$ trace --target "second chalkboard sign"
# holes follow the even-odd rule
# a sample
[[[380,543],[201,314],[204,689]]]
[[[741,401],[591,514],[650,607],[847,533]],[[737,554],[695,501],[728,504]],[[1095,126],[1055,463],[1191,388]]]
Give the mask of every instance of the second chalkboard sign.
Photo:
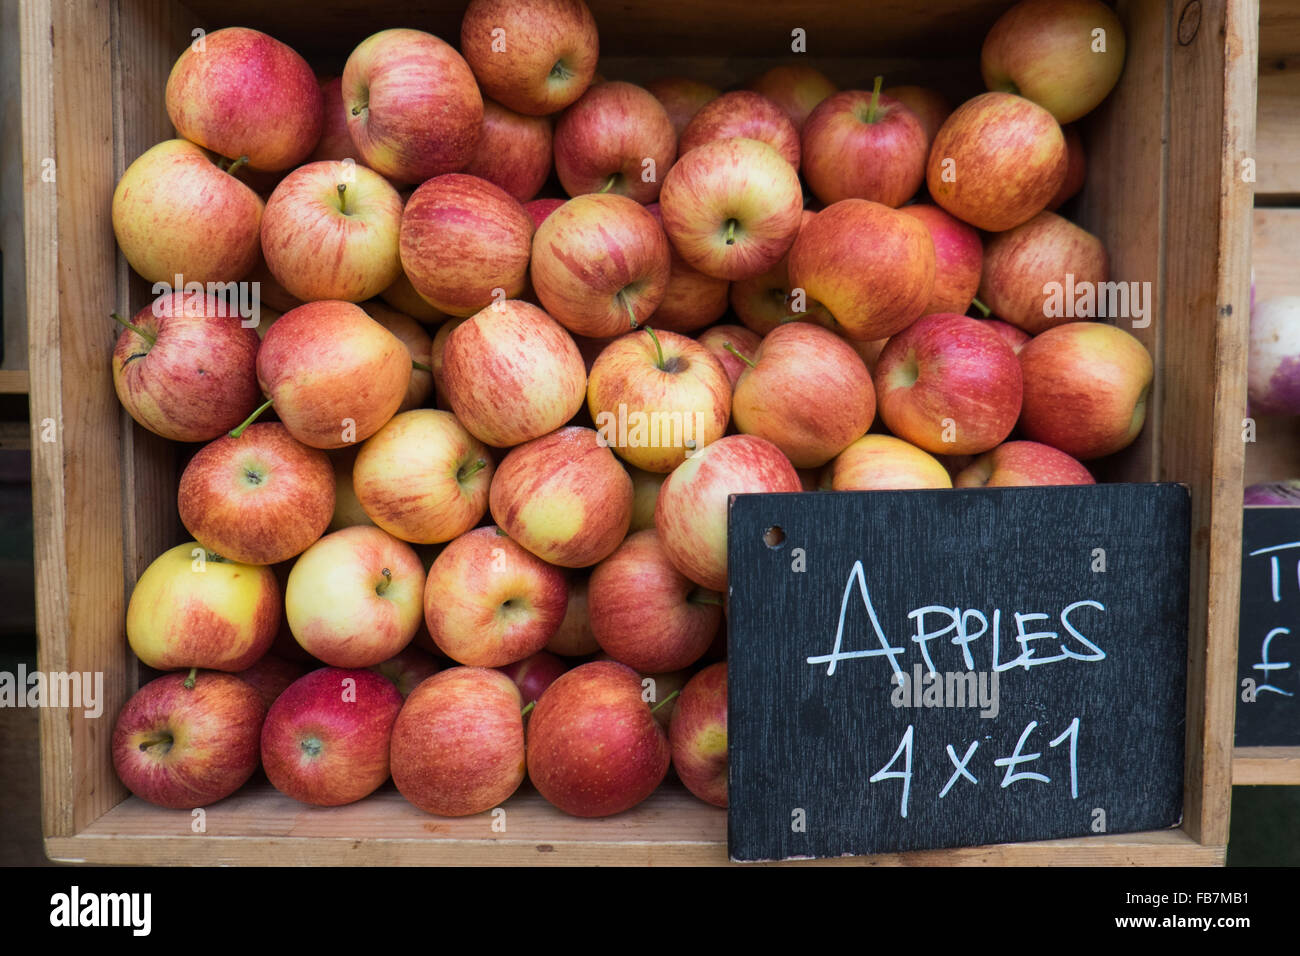
[[[1300,746],[1300,654],[1296,642],[1300,635],[1300,509],[1289,507],[1253,507],[1244,509],[1238,665],[1238,701],[1236,711],[1235,742],[1237,746]]]
[[[1181,819],[1187,646],[1189,498],[1183,485],[1156,485],[733,496],[729,524],[729,851],[740,861],[827,857],[1136,831],[1176,826]]]

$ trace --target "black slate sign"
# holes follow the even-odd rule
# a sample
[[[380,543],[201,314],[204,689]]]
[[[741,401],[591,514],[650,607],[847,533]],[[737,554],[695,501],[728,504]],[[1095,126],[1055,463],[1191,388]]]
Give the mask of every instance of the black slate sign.
[[[1186,487],[1172,484],[1113,484],[1087,487],[733,495],[729,517],[729,852],[741,861],[825,857],[1141,831],[1176,826],[1182,814],[1188,593],[1189,499]]]
[[[1244,509],[1235,742],[1238,746],[1300,746],[1300,508],[1252,506]]]

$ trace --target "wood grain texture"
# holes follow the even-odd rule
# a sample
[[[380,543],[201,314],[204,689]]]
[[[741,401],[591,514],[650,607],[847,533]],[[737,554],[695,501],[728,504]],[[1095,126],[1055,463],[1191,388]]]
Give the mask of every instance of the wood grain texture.
[[[3,303],[3,354],[0,358],[0,370],[25,369],[27,364],[27,348],[23,232],[23,190],[16,185],[22,182],[22,112],[20,76],[20,41],[18,2],[5,2],[0,8],[0,181],[8,185],[0,193],[0,251],[3,255],[3,268],[0,274],[0,293]]]
[[[1287,56],[1260,60],[1258,80],[1258,129],[1256,149],[1256,192],[1262,202],[1285,201],[1293,205],[1300,201],[1300,115],[1300,51]]]
[[[1300,296],[1300,208],[1256,208],[1253,212],[1252,268],[1255,280],[1257,302],[1282,296]],[[1296,113],[1296,123],[1300,126],[1300,112]],[[1300,155],[1293,162],[1300,167]]]
[[[0,394],[27,394],[30,390],[30,373],[25,369],[5,369],[0,371]],[[26,332],[24,326],[23,341],[25,354]],[[23,364],[26,364],[26,357],[24,353]]]
[[[1260,63],[1280,57],[1300,54],[1300,6],[1293,0],[1259,0]]]
[[[493,833],[489,814],[457,819],[430,817],[409,804],[389,786],[358,803],[340,808],[313,808],[297,803],[264,784],[251,785],[206,811],[206,834],[194,834],[189,811],[167,811],[130,797],[75,837],[46,839],[49,857],[66,862],[165,865],[727,865],[725,811],[705,805],[676,785],[666,785],[632,811],[602,820],[580,820],[561,813],[528,788],[506,801],[506,832]],[[1200,846],[1176,829],[1146,833],[853,858],[793,865],[921,866],[942,865],[1222,865],[1224,846]]]
[[[1294,785],[1300,785],[1300,747],[1237,747],[1233,753],[1233,786]]]

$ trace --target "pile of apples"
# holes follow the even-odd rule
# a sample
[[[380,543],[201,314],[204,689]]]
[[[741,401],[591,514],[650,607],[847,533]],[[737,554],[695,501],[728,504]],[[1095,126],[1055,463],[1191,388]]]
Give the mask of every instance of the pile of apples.
[[[418,29],[385,29],[355,47],[339,78],[319,78],[296,51],[257,30],[230,27],[201,37],[176,61],[165,94],[177,135],[132,162],[113,195],[112,219],[122,254],[158,297],[122,329],[112,361],[118,397],[141,426],[190,448],[176,503],[190,540],[157,557],[140,578],[128,604],[126,637],[143,664],[160,671],[122,709],[112,742],[118,776],[142,799],[188,809],[231,795],[262,765],[272,785],[301,802],[329,806],[360,800],[390,779],[412,804],[439,816],[483,813],[507,799],[527,777],[547,801],[578,817],[616,814],[646,799],[673,768],[693,794],[727,806],[725,613],[728,496],[741,493],[1092,483],[1085,461],[1124,449],[1141,430],[1153,363],[1140,342],[1113,325],[1050,316],[1045,283],[1107,281],[1107,254],[1097,238],[1054,212],[1083,186],[1085,158],[1074,122],[1104,100],[1123,70],[1124,32],[1099,0],[1022,0],[992,26],[981,55],[988,89],[954,109],[940,92],[914,87],[844,91],[806,65],[779,66],[732,93],[683,77],[639,86],[597,76],[597,25],[582,0],[471,0],[457,48]],[[255,287],[265,305],[253,322],[235,307]]]

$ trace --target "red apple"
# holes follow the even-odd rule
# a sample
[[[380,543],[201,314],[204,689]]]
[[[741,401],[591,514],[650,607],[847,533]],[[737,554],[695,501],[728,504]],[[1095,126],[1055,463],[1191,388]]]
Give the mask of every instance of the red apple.
[[[334,531],[357,525],[374,525],[374,522],[365,511],[356,495],[353,480],[354,465],[360,446],[349,446],[328,453],[335,475],[335,505],[333,515],[326,531]]]
[[[482,441],[497,447],[516,446],[560,428],[581,409],[586,395],[587,375],[581,355],[570,334],[540,308],[521,301],[507,301],[489,306],[458,326],[449,336],[443,354],[442,374],[450,405],[467,430]]]
[[[371,666],[370,670],[390,681],[404,698],[408,697],[413,690],[421,683],[441,670],[438,659],[431,653],[413,645],[409,645],[393,657],[383,662]]]
[[[437,407],[446,410],[450,410],[450,401],[446,389],[446,382],[443,361],[446,345],[451,333],[461,324],[467,321],[467,317],[453,317],[442,323],[434,337],[431,349],[430,362],[434,383]]]
[[[373,300],[362,304],[363,310],[376,322],[395,336],[405,344],[412,362],[427,365],[431,356],[432,338],[422,325],[410,316]],[[433,391],[434,385],[432,371],[413,366],[406,394],[397,412],[423,407]]]
[[[238,672],[234,675],[256,690],[261,697],[266,708],[270,707],[283,691],[307,672],[307,667],[303,662],[290,660],[271,653],[266,653],[249,667]]]
[[[550,214],[538,229],[532,245],[531,280],[544,309],[572,334],[608,339],[642,323],[662,304],[670,272],[669,242],[654,216],[638,203],[621,195],[581,195]]]
[[[136,797],[158,806],[186,810],[210,805],[235,792],[253,775],[259,764],[259,736],[266,709],[256,690],[232,675],[202,671],[196,675],[188,688],[185,674],[169,674],[148,683],[129,699],[116,720],[110,745],[116,774]]]
[[[760,276],[731,283],[729,298],[732,308],[745,326],[760,336],[765,335],[780,324],[791,321],[810,322],[835,331],[839,328],[835,319],[821,303],[809,299],[805,293],[794,294],[789,281],[788,254]],[[805,208],[801,215],[801,231],[817,214]]]
[[[864,199],[897,208],[913,197],[924,179],[928,140],[919,119],[904,105],[879,93],[880,81],[878,76],[875,91],[844,91],[828,97],[810,114],[802,130],[805,178],[816,197],[827,205],[849,198]]]
[[[800,65],[780,65],[770,69],[749,83],[748,88],[766,97],[783,110],[790,119],[797,132],[801,132],[808,117],[821,102],[838,91],[836,84],[819,71],[811,67]]]
[[[766,143],[774,149],[797,171],[800,167],[801,153],[799,132],[792,120],[779,105],[759,93],[747,90],[737,90],[722,95],[701,108],[682,133],[678,147],[679,156],[683,156],[691,150],[705,144],[735,138],[747,138]]]
[[[1027,333],[1015,326],[997,319],[976,319],[981,323],[997,332],[1018,356],[1023,347],[1032,337]]]
[[[919,86],[906,85],[882,89],[882,94],[899,102],[913,113],[920,122],[926,137],[927,152],[939,129],[953,110],[950,100],[943,94],[935,90]]]
[[[996,233],[1023,224],[1044,209],[1062,186],[1068,166],[1064,135],[1051,113],[1029,100],[1006,93],[985,93],[962,104],[942,125],[931,146],[926,173],[927,185],[934,201],[954,216],[975,227]]]
[[[790,462],[773,443],[751,435],[736,435],[724,437],[691,457],[670,474],[661,489],[656,507],[655,524],[661,543],[678,571],[709,590],[724,592],[727,584],[727,533],[728,501],[731,494],[802,491],[801,481]]]
[[[899,210],[926,225],[935,249],[936,266],[934,290],[923,314],[950,313],[963,314],[968,310],[979,287],[984,261],[984,250],[977,231],[936,206],[927,204],[911,204]]]
[[[554,146],[556,174],[569,196],[591,193],[610,193],[626,196],[640,203],[649,203],[659,197],[661,183],[677,155],[677,137],[671,121],[662,104],[646,89],[626,82],[608,82],[593,86],[561,115],[555,127]]]
[[[276,188],[267,203],[262,221],[261,244],[268,268],[288,293],[304,301],[335,299],[357,302],[376,296],[392,284],[402,274],[397,242],[403,218],[403,204],[396,190],[380,175],[356,163],[332,161],[311,163],[294,170]]]
[[[535,702],[555,680],[569,669],[569,664],[554,654],[544,650],[511,664],[498,669],[513,681],[518,688],[524,705]]]
[[[612,658],[644,674],[680,670],[696,662],[710,646],[722,622],[722,596],[702,589],[675,568],[652,528],[629,536],[616,551],[592,570],[588,599],[591,627],[602,649]]]
[[[1054,211],[1075,195],[1082,189],[1086,179],[1087,164],[1086,156],[1077,125],[1071,124],[1062,127],[1067,149],[1067,172],[1060,188],[1048,204],[1047,209]]]
[[[316,147],[323,129],[322,91],[308,63],[291,48],[259,30],[231,27],[210,32],[191,45],[178,58],[169,75],[165,93],[167,113],[180,137],[230,159],[245,157],[251,169],[270,171],[286,170],[303,162]]]
[[[702,107],[722,95],[720,90],[714,86],[684,77],[675,76],[657,79],[646,84],[646,89],[660,101],[668,114],[676,136],[680,137],[685,128]]]
[[[688,682],[676,702],[669,733],[673,765],[683,783],[691,793],[707,803],[724,808],[728,806],[727,664],[720,662],[703,669]]]
[[[860,340],[872,340],[893,336],[916,320],[932,297],[936,271],[935,247],[926,227],[916,219],[890,207],[858,198],[839,201],[821,211],[802,228],[788,258],[791,287],[803,289],[807,297],[823,304],[838,323],[844,336]]]
[[[788,252],[801,228],[802,192],[796,170],[770,146],[757,140],[740,138],[707,143],[683,155],[667,174],[660,199],[664,229],[678,253],[690,264],[707,275],[730,280],[754,278],[772,267]]]
[[[162,296],[138,312],[120,334],[113,355],[113,379],[117,396],[134,420],[150,431],[174,441],[191,442],[210,441],[239,424],[260,402],[255,366],[259,336],[225,300],[212,295],[178,291]]]
[[[796,468],[819,468],[867,431],[875,417],[876,401],[871,376],[858,354],[840,336],[805,322],[793,322],[775,328],[761,342],[750,367],[743,371],[735,387],[731,415],[738,431],[772,441]]]
[[[600,817],[620,813],[643,801],[661,784],[670,764],[670,751],[666,736],[643,699],[640,679],[634,671],[616,662],[597,661],[577,667],[559,678],[539,700],[530,720],[527,760],[528,775],[543,797],[566,813],[581,817]]]
[[[463,169],[474,155],[484,118],[483,101],[472,70],[456,50],[436,36],[418,30],[397,28],[379,31],[360,43],[347,58],[342,77],[342,93],[350,134],[364,164],[397,183],[421,183],[430,178]]]
[[[409,278],[403,270],[393,284],[380,293],[380,298],[395,310],[427,324],[438,323],[446,319],[447,315],[430,304],[416,291]],[[400,231],[399,233],[399,259],[400,257]]]
[[[512,449],[502,461],[492,481],[489,502],[493,518],[513,540],[550,564],[571,568],[588,567],[607,557],[626,536],[631,515],[633,492],[631,479],[594,430],[571,425]]]
[[[1024,382],[1024,397],[1019,429],[1024,438],[1048,445],[1084,461],[1111,454],[1130,445],[1140,432],[1145,419],[1147,400],[1153,375],[1153,365],[1149,352],[1132,334],[1113,326],[1092,322],[1075,322],[1051,328],[1034,337],[1019,353]]]
[[[1014,441],[1002,444],[978,458],[958,473],[954,482],[956,487],[1018,487],[1029,486],[1094,484],[1095,480],[1084,465],[1069,455],[1047,445],[1029,441]]]
[[[579,573],[571,576],[568,589],[568,599],[564,617],[559,628],[547,643],[545,648],[548,652],[565,657],[579,657],[591,654],[599,650],[599,645],[591,630],[587,604],[588,584],[588,575]]]
[[[312,154],[308,157],[308,161],[323,161],[351,159],[355,161],[360,157],[348,129],[348,109],[343,105],[341,76],[319,80],[323,107],[323,122],[321,136]]]
[[[292,568],[285,590],[285,616],[296,641],[310,654],[333,667],[366,668],[395,656],[410,643],[420,623],[424,568],[411,546],[375,527],[354,526],[326,535],[301,555]]]
[[[919,448],[893,436],[881,434],[867,434],[855,441],[838,455],[827,471],[827,490],[854,491],[951,488],[952,484],[948,471],[938,460]]]
[[[540,229],[541,225],[549,216],[553,212],[564,205],[568,201],[564,199],[557,199],[539,198],[524,203],[524,208],[529,214],[533,221],[535,229]]]
[[[396,415],[362,446],[352,471],[352,481],[358,501],[374,524],[404,541],[427,544],[449,541],[474,527],[485,515],[493,467],[492,458],[486,447],[473,437],[451,412],[428,409],[415,409]]]
[[[1097,237],[1054,213],[1043,211],[1024,224],[991,237],[986,248],[983,274],[979,291],[980,299],[998,316],[1032,335],[1079,318],[1106,316],[1107,303],[1101,285],[1109,280],[1109,264],[1105,248]]]
[[[721,364],[734,391],[737,382],[743,372],[749,367],[743,358],[753,360],[760,346],[761,336],[747,328],[735,325],[717,325],[706,330],[697,337],[698,343],[706,348]],[[738,357],[727,345],[739,352],[744,358]]]
[[[514,111],[534,116],[556,113],[578,99],[593,82],[599,54],[597,24],[583,0],[471,0],[461,23],[461,48],[485,93]]]
[[[465,173],[487,180],[500,188],[521,203],[531,200],[547,180],[552,167],[553,135],[551,120],[545,117],[529,116],[515,112],[487,98],[484,102],[484,119],[481,137],[473,157],[465,169]]]
[[[436,558],[429,572],[424,595],[426,624],[439,650],[459,663],[477,667],[502,667],[542,650],[563,621],[567,600],[567,585],[562,572],[529,552],[494,527],[480,527],[453,540]]]
[[[268,711],[261,733],[261,762],[274,788],[300,802],[318,806],[341,806],[362,799],[380,787],[389,778],[389,750],[392,728],[403,703],[402,696],[389,681],[371,671],[328,667],[306,674],[283,692]]]
[[[689,264],[670,246],[671,261],[668,285],[662,303],[646,323],[657,329],[687,334],[701,329],[720,318],[727,309],[730,284],[727,280],[708,276]],[[646,207],[662,225],[661,211],[658,203],[652,203]]]

